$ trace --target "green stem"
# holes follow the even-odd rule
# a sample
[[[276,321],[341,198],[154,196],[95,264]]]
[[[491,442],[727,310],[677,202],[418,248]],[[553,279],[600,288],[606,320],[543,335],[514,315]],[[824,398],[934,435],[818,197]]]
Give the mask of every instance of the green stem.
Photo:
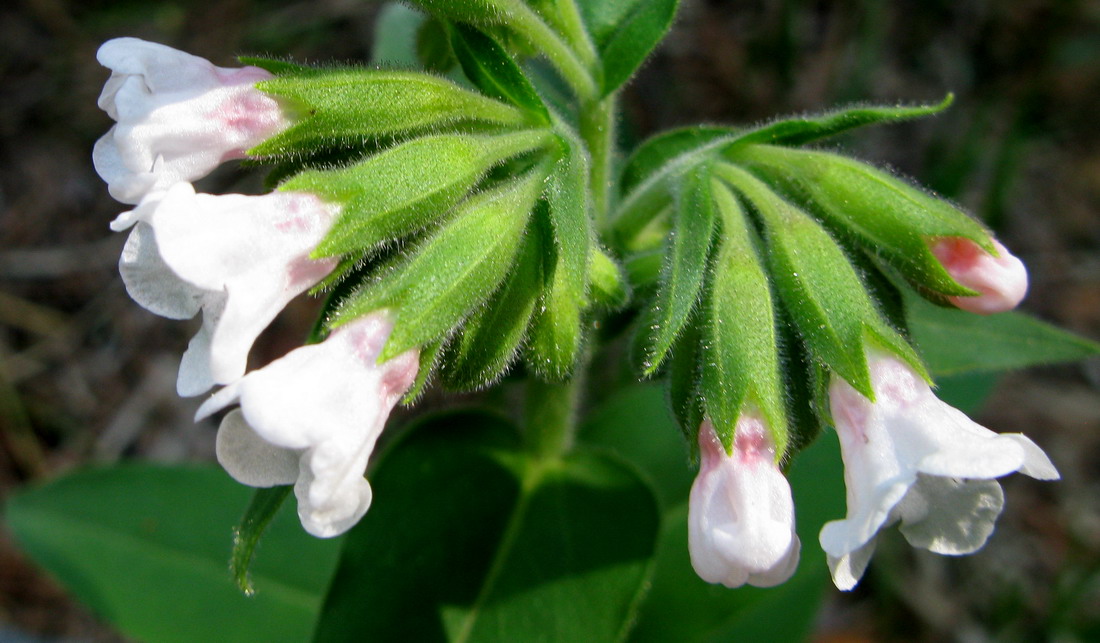
[[[566,453],[572,448],[576,431],[577,409],[584,371],[588,361],[582,357],[575,376],[564,382],[546,382],[534,377],[528,378],[524,412],[525,418],[525,439],[529,451],[542,459],[550,459]]]
[[[513,2],[509,8],[510,25],[522,34],[536,47],[543,52],[582,101],[594,98],[598,92],[598,87],[589,69],[570,46],[524,2]]]
[[[580,133],[589,151],[591,162],[589,184],[591,192],[596,229],[602,233],[608,219],[612,186],[612,167],[615,137],[616,94],[612,94],[602,99],[595,99],[582,103],[580,111]]]

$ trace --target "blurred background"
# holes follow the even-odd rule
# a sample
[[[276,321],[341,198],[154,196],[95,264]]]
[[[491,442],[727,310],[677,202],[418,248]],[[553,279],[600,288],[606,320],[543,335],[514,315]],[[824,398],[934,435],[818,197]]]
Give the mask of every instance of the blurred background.
[[[1100,333],[1100,0],[837,0],[757,0],[736,2],[685,0],[668,40],[623,94],[625,146],[663,128],[694,123],[754,123],[778,114],[819,111],[843,103],[936,102],[952,90],[956,106],[931,120],[858,132],[835,144],[855,155],[915,178],[983,218],[1030,268],[1033,287],[1023,309],[1095,340]],[[177,398],[173,385],[179,356],[196,326],[159,320],[128,300],[115,268],[125,236],[110,234],[106,224],[125,207],[111,200],[90,162],[92,144],[111,124],[94,103],[108,73],[95,62],[95,49],[107,38],[126,35],[162,42],[231,67],[238,53],[268,53],[308,62],[367,62],[379,3],[358,0],[201,2],[20,0],[0,7],[0,443],[0,500],[22,485],[90,463],[136,458],[164,461],[212,460],[215,425],[191,423],[197,400]],[[1024,431],[1046,449],[1063,474],[1063,482],[1046,485],[1018,475],[1005,480],[1007,507],[994,537],[981,553],[962,559],[945,559],[884,539],[872,573],[852,594],[832,594],[818,619],[818,641],[1100,641],[1100,364],[1095,362],[1012,373],[1001,380],[978,419],[998,432]],[[121,640],[26,560],[0,531],[0,641],[41,640]],[[263,364],[302,342],[317,303],[305,299],[292,305],[259,340],[252,358]],[[200,184],[210,192],[257,191],[259,178],[239,168],[224,168]]]

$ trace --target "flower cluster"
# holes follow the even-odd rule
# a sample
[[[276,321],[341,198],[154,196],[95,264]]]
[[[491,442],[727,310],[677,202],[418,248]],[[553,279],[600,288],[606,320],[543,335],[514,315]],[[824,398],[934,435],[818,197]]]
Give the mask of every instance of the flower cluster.
[[[258,196],[198,194],[191,182],[204,177],[224,161],[246,157],[248,150],[293,124],[289,111],[255,84],[273,76],[260,68],[225,69],[180,51],[127,37],[105,42],[97,57],[112,72],[98,103],[117,123],[94,147],[94,165],[117,200],[137,205],[110,224],[115,231],[131,229],[118,265],[130,297],[152,313],[172,319],[188,319],[202,311],[202,325],[182,356],[177,389],[181,396],[197,396],[220,384],[225,386],[199,408],[199,419],[236,402],[240,407],[224,417],[217,438],[217,458],[232,476],[244,484],[261,487],[294,483],[302,524],[320,538],[337,535],[356,523],[370,505],[371,491],[363,477],[368,457],[392,407],[411,386],[418,370],[417,351],[412,349],[379,364],[379,356],[393,325],[384,309],[337,328],[320,344],[305,346],[246,375],[247,356],[256,338],[291,300],[317,284],[336,268],[337,259],[310,257],[339,214],[342,206],[308,191],[278,191]]]
[[[900,521],[902,534],[914,546],[945,555],[966,555],[983,547],[1003,507],[1003,493],[995,479],[1016,471],[1040,480],[1058,480],[1059,473],[1041,449],[1023,434],[995,434],[936,397],[923,376],[890,351],[872,347],[866,356],[874,395],[862,394],[841,376],[830,376],[828,402],[844,460],[848,516],[825,524],[819,536],[837,588],[850,591],[862,577],[874,551],[878,530]],[[767,588],[789,579],[799,559],[790,487],[779,469],[775,445],[759,415],[744,413],[736,426],[732,451],[725,450],[707,418],[699,428],[701,467],[691,492],[689,511],[689,547],[693,565],[701,579],[735,588],[746,583]],[[996,258],[965,238],[936,241],[931,248],[952,277],[979,294],[950,298],[960,309],[985,314],[1009,310],[1022,300],[1028,281],[1023,264],[996,241]]]

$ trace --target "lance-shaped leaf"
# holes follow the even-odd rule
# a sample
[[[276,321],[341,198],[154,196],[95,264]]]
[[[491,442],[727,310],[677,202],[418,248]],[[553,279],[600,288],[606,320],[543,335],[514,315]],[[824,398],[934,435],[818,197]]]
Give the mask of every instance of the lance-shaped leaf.
[[[448,80],[423,73],[341,67],[286,74],[257,84],[260,89],[277,97],[293,111],[294,125],[249,150],[249,155],[263,157],[297,155],[321,147],[358,144],[363,140],[450,126],[456,123],[474,121],[506,126],[520,125],[526,121],[524,114],[510,105],[462,88]]]
[[[949,93],[939,104],[910,106],[901,105],[886,107],[857,106],[830,111],[819,115],[780,119],[745,132],[737,140],[737,144],[754,143],[770,143],[780,145],[798,146],[817,140],[834,136],[856,128],[870,125],[894,123],[937,114],[952,105],[954,95]]]
[[[779,455],[784,453],[787,441],[787,431],[781,380],[775,317],[768,279],[756,250],[755,235],[735,195],[719,181],[712,180],[713,199],[721,221],[721,239],[712,268],[707,298],[701,313],[704,327],[700,387],[706,410],[724,447],[731,453],[737,421],[748,404],[760,410],[772,435]]]
[[[710,187],[711,171],[710,164],[698,166],[684,176],[677,197],[673,231],[668,246],[662,278],[651,308],[645,315],[645,324],[641,331],[644,335],[642,348],[643,372],[649,376],[659,367],[695,306],[701,292],[714,233],[715,213]]]
[[[467,78],[487,95],[512,104],[528,113],[536,124],[546,124],[550,122],[549,112],[523,71],[499,43],[475,27],[462,24],[453,24],[449,29],[451,47]]]
[[[249,65],[261,68],[273,74],[277,75],[308,72],[313,68],[286,60],[266,57],[246,56],[238,56],[238,61],[244,65]]]
[[[582,343],[581,315],[587,298],[588,270],[593,244],[593,231],[589,213],[587,160],[580,146],[560,137],[563,150],[550,176],[546,199],[552,253],[543,252],[554,259],[546,273],[546,283],[533,324],[528,349],[528,363],[541,375],[554,379],[566,378],[571,372]]]
[[[881,257],[918,288],[946,295],[973,295],[977,293],[955,282],[931,250],[930,245],[938,238],[955,237],[970,239],[990,253],[996,253],[989,233],[981,224],[950,204],[866,164],[835,154],[764,145],[754,145],[732,149],[730,153],[754,171],[795,198],[809,204],[835,227],[853,236],[873,255]]]
[[[734,140],[737,130],[731,127],[705,126],[692,126],[664,131],[644,141],[630,156],[623,165],[620,178],[620,188],[623,193],[629,193],[645,179],[664,166],[683,154],[719,140]]]
[[[331,326],[337,326],[375,310],[390,307],[396,314],[394,328],[380,357],[384,360],[446,335],[472,311],[491,296],[511,268],[532,208],[541,191],[546,172],[545,166],[538,166],[527,174],[490,191],[478,194],[462,204],[449,224],[427,239],[400,264],[392,268],[382,268],[382,274],[349,297],[337,311]]]
[[[678,0],[626,0],[619,2],[610,2],[587,0],[579,3],[582,15],[599,53],[603,71],[602,94],[605,96],[613,92],[629,79],[664,36],[671,24],[678,6]]]
[[[777,294],[792,317],[802,339],[812,356],[845,379],[860,392],[873,400],[873,394],[865,354],[865,343],[872,340],[904,359],[927,379],[926,374],[918,356],[909,344],[883,320],[858,274],[842,250],[824,228],[806,213],[777,195],[765,184],[743,169],[727,164],[716,165],[715,173],[727,181],[751,203],[759,215],[764,227],[769,268]]]
[[[412,0],[413,4],[420,6],[429,13],[434,16],[467,23],[484,25],[497,24],[507,24],[509,18],[515,10],[515,3],[508,0]]]
[[[344,204],[341,213],[326,236],[312,254],[316,257],[332,256],[371,248],[421,229],[439,218],[467,194],[493,166],[510,157],[532,150],[546,143],[548,134],[538,131],[523,131],[497,136],[442,135],[419,138],[386,150],[352,166],[336,170],[307,170],[282,183],[281,190],[314,192],[324,199]]]
[[[402,404],[408,406],[415,403],[430,381],[439,367],[443,353],[445,338],[438,338],[427,343],[420,348],[418,370],[417,374],[412,385],[401,400]]]
[[[542,251],[540,235],[528,229],[515,263],[506,281],[486,304],[472,315],[463,328],[460,336],[451,342],[441,371],[445,385],[458,390],[474,390],[487,387],[503,375],[514,359],[527,334],[528,327],[541,291],[542,281]]]

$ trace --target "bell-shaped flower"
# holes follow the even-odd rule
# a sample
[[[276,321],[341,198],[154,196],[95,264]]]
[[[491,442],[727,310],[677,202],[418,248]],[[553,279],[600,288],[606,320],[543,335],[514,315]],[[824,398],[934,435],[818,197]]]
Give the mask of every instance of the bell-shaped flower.
[[[124,247],[120,261],[120,272],[130,297],[150,312],[173,319],[189,319],[202,309],[204,322],[183,355],[177,386],[180,396],[200,395],[214,385],[231,383],[244,375],[248,354],[255,339],[291,299],[316,284],[336,266],[336,259],[311,260],[308,255],[326,233],[339,208],[325,203],[312,194],[297,192],[275,192],[261,196],[196,194],[190,183],[178,183],[166,192],[149,195],[136,210],[120,215],[116,227],[135,226]]]
[[[800,542],[794,530],[794,512],[790,485],[778,467],[774,442],[763,420],[756,413],[744,412],[737,421],[732,454],[725,451],[709,419],[702,421],[698,437],[702,464],[690,492],[688,524],[689,530],[689,551],[693,568],[703,580],[733,588],[747,583],[759,587],[770,587],[784,582],[794,573],[799,559]]]
[[[936,397],[926,382],[906,363],[892,355],[872,349],[867,356],[876,400],[869,400],[836,375],[829,385],[829,398],[845,466],[847,518],[825,524],[819,540],[828,557],[834,583],[842,590],[850,590],[861,578],[873,552],[877,531],[900,520],[900,530],[911,545],[941,554],[962,556],[981,548],[993,530],[1003,504],[1002,491],[995,478],[1017,471],[1038,479],[1057,479],[1060,475],[1042,450],[1023,434],[995,434]]]
[[[980,294],[973,296],[951,296],[948,300],[958,308],[972,313],[990,314],[1012,310],[1020,303],[1026,294],[1028,286],[1028,276],[1024,264],[997,241],[993,242],[998,254],[993,256],[969,239],[954,237],[937,239],[931,245],[932,252],[956,282]]]
[[[377,360],[393,326],[386,312],[376,312],[335,329],[323,343],[301,347],[217,392],[199,408],[197,420],[238,401],[240,405],[222,420],[216,442],[217,458],[231,476],[245,485],[264,487],[294,483],[300,520],[308,532],[321,538],[339,535],[355,524],[368,509],[372,498],[371,486],[363,477],[371,452],[392,408],[414,382],[418,369],[418,352],[412,349],[380,364]]]
[[[291,124],[279,103],[254,85],[273,76],[259,67],[221,68],[204,59],[162,45],[133,38],[117,38],[103,44],[96,55],[100,63],[112,71],[97,103],[117,123],[94,145],[93,160],[97,172],[107,183],[112,196],[123,203],[136,204],[150,192],[164,190],[179,181],[194,181],[205,176],[224,161],[244,157],[247,150]]]

